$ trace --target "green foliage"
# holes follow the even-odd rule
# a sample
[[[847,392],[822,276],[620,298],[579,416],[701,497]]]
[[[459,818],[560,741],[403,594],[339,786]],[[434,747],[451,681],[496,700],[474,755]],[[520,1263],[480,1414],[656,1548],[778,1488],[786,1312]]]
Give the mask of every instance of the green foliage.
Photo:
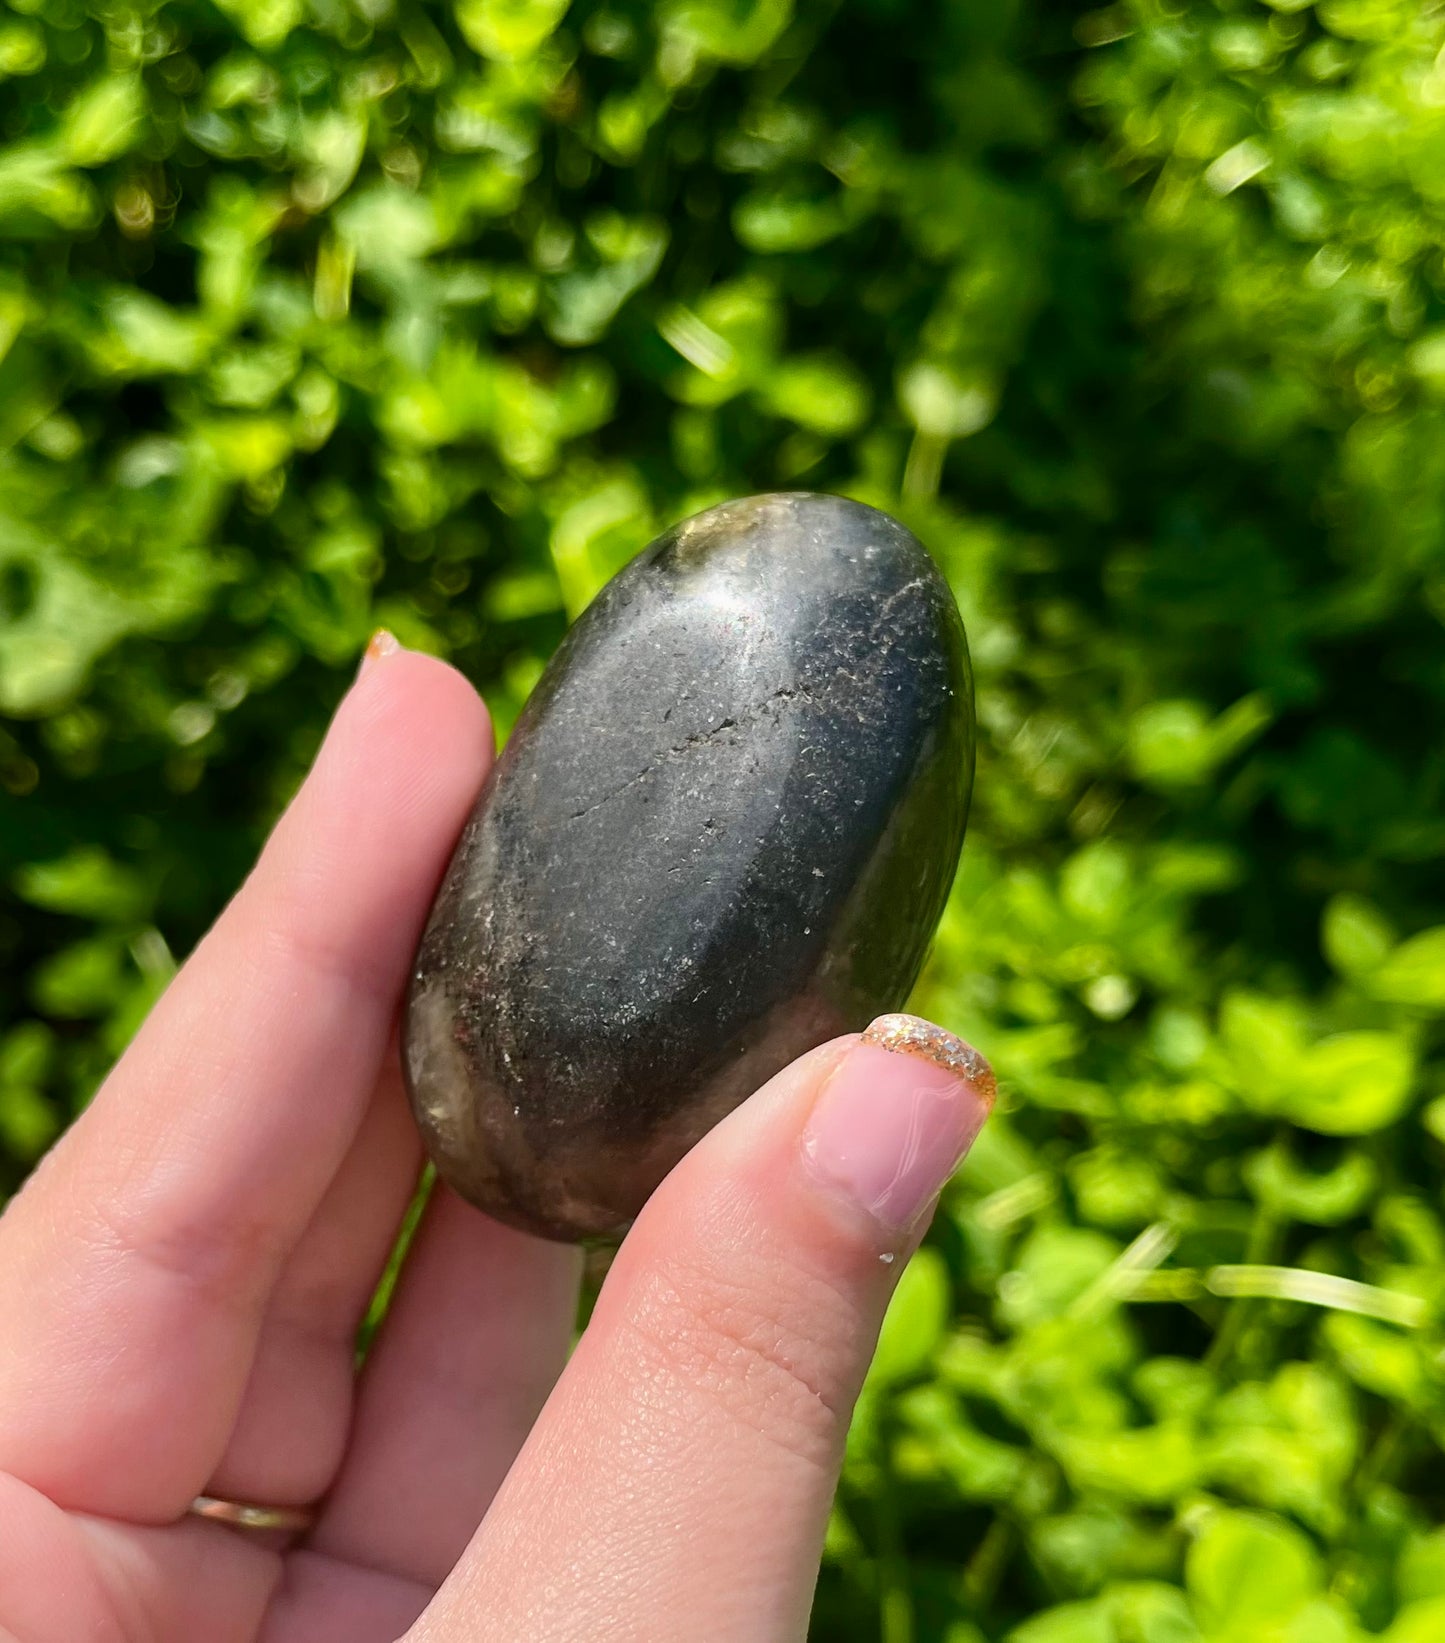
[[[901,1289],[855,1427],[818,1598],[817,1636],[905,1643],[1415,1643],[1445,1632],[1441,1513],[1445,856],[1445,12],[1396,0],[1126,0],[1086,14],[1052,0],[797,0],[220,0],[15,0],[0,36],[0,845],[11,902],[1,907],[0,1164],[11,1186],[82,1100],[232,887],[307,760],[372,626],[456,659],[509,723],[570,616],[660,525],[725,496],[778,486],[844,490],[899,512],[933,548],[958,589],[977,659],[982,740],[976,814],[960,882],[917,1003],[980,1042],[1001,1070],[1003,1101]]]

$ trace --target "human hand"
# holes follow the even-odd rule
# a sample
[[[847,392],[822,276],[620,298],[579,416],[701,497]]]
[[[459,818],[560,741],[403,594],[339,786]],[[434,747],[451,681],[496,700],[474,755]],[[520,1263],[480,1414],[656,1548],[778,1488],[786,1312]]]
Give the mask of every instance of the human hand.
[[[803,1637],[850,1410],[898,1270],[921,1234],[935,1194],[986,1116],[992,1078],[965,1046],[910,1021],[823,1046],[787,1069],[701,1142],[659,1189],[623,1245],[569,1365],[580,1256],[493,1223],[442,1189],[433,1194],[380,1333],[358,1377],[353,1343],[417,1180],[421,1153],[400,1084],[393,1018],[430,899],[491,754],[485,709],[457,673],[394,647],[373,658],[342,705],[314,768],[244,887],[180,973],[102,1089],[0,1221],[0,1643],[247,1643],[696,1638],[754,1643]],[[197,1496],[318,1508],[307,1532],[278,1537],[201,1519],[188,1510]]]

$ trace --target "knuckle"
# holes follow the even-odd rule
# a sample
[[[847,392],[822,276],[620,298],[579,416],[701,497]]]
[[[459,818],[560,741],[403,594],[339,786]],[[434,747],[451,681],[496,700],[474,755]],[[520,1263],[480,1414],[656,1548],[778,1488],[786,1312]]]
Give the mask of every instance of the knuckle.
[[[771,1445],[820,1468],[834,1466],[853,1402],[856,1323],[844,1297],[823,1281],[793,1267],[781,1282],[775,1272],[752,1270],[730,1275],[711,1260],[691,1261],[676,1255],[648,1272],[631,1297],[627,1320],[655,1368],[708,1399],[732,1423],[755,1433]]]
[[[400,979],[393,965],[379,960],[360,943],[345,914],[328,902],[326,886],[290,883],[278,890],[267,908],[267,920],[256,948],[256,967],[262,979],[278,976],[296,978],[304,985],[332,988],[387,1013],[394,1006]]]
[[[175,1202],[162,1192],[129,1194],[122,1191],[96,1193],[81,1219],[83,1241],[98,1258],[125,1267],[134,1264],[189,1293],[195,1299],[220,1309],[249,1311],[263,1282],[277,1269],[284,1250],[272,1217],[261,1212],[215,1217],[186,1201]]]

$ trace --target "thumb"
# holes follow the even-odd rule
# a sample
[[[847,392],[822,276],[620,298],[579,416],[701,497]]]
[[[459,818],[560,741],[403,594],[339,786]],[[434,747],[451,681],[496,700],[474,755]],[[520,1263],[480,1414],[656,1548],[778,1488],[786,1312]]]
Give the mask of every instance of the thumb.
[[[468,1551],[412,1634],[414,1643],[470,1638],[645,1639],[697,1636],[715,1643],[765,1643],[804,1636],[828,1512],[839,1470],[848,1420],[900,1267],[920,1237],[940,1189],[977,1134],[994,1096],[989,1065],[963,1042],[914,1016],[882,1016],[862,1036],[838,1040],[797,1061],[701,1141],[659,1188],[619,1251],[583,1339]]]

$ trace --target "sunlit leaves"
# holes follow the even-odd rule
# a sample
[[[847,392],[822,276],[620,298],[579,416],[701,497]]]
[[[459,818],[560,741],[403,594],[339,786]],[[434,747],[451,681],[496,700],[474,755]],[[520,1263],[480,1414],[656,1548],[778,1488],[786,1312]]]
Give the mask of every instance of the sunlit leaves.
[[[1293,1618],[1321,1593],[1323,1581],[1316,1554],[1303,1534],[1276,1520],[1242,1512],[1212,1511],[1206,1515],[1189,1551],[1186,1582],[1196,1610],[1208,1634],[1260,1639],[1263,1627]]]
[[[468,43],[485,56],[505,60],[525,58],[535,52],[556,27],[567,7],[567,0],[459,0],[456,18]]]
[[[1430,1455],[1445,1437],[1440,1331],[1445,1147],[1441,620],[1445,620],[1445,21],[1401,0],[1126,0],[1106,7],[769,4],[759,0],[423,0],[406,5],[174,0],[140,14],[28,2],[0,27],[8,122],[0,164],[0,758],[1,952],[17,975],[0,1028],[0,1151],[10,1184],[75,1107],[238,879],[297,779],[373,625],[453,658],[481,683],[505,734],[570,617],[661,527],[722,496],[795,485],[848,491],[900,515],[937,554],[965,612],[978,684],[981,761],[964,870],[915,1002],[979,1042],[1000,1071],[1001,1108],[945,1197],[937,1231],[900,1287],[860,1414],[820,1595],[819,1637],[941,1643],[1337,1643],[1355,1632],[1412,1643],[1440,1628]]]
[[[1148,704],[1135,715],[1129,727],[1130,759],[1139,779],[1156,786],[1190,785],[1209,780],[1221,764],[1260,735],[1272,717],[1267,701],[1258,695],[1244,698],[1212,719],[1195,701],[1165,700]]]
[[[1437,927],[1423,932],[1403,943],[1390,952],[1371,977],[1369,985],[1375,996],[1393,1002],[1422,1006],[1437,1010],[1445,1010],[1445,927]]]
[[[947,1267],[936,1251],[924,1250],[904,1269],[886,1315],[869,1378],[875,1387],[909,1379],[926,1371],[945,1332],[950,1312],[950,1282]]]
[[[1394,946],[1393,932],[1378,910],[1362,898],[1341,893],[1330,901],[1323,912],[1322,943],[1325,954],[1341,974],[1352,977],[1365,977],[1377,970]]]
[[[87,88],[64,112],[57,135],[60,151],[69,163],[83,167],[97,166],[125,151],[138,138],[145,111],[145,97],[138,76],[106,76]]]

